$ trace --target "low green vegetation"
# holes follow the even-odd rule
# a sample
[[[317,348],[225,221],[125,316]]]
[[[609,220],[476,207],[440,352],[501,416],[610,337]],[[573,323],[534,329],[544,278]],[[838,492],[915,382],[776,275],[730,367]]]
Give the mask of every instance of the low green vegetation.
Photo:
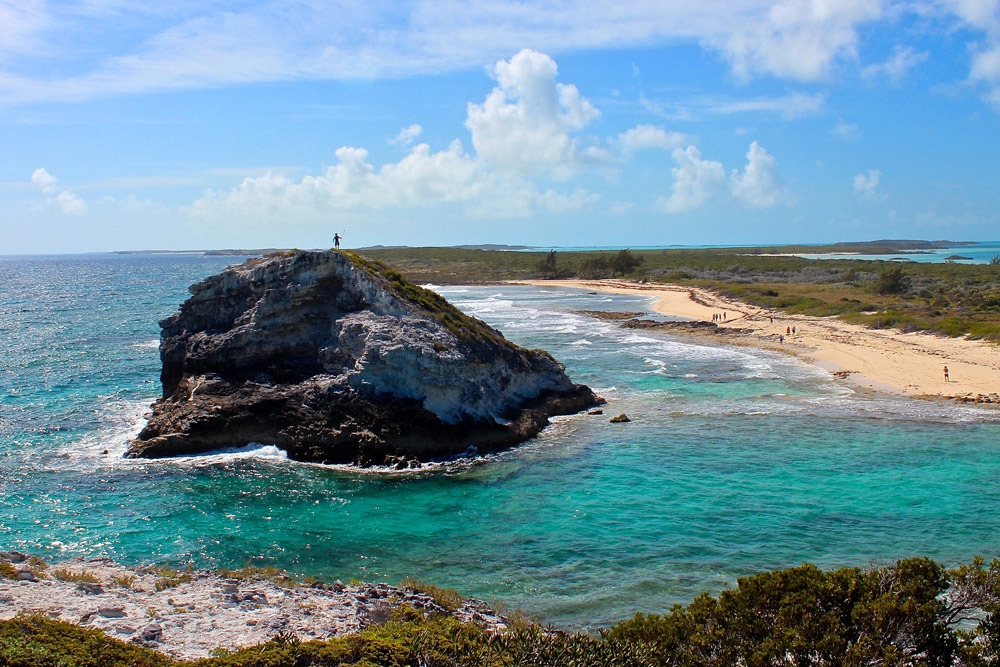
[[[633,250],[593,252],[520,252],[447,248],[393,248],[365,250],[365,254],[387,263],[411,280],[441,283],[475,283],[522,279],[622,277],[703,287],[756,305],[794,314],[836,316],[871,327],[892,327],[907,331],[929,331],[947,335],[1000,341],[1000,262],[985,264],[895,262],[853,259],[811,260],[788,254],[794,252],[856,251],[889,253],[932,247],[924,242],[876,242],[872,244],[847,244],[828,247],[801,247]]]
[[[248,562],[241,568],[235,569],[222,568],[215,573],[221,577],[246,581],[252,581],[258,579],[267,579],[276,584],[287,587],[294,587],[300,585],[299,581],[285,570],[269,565],[254,565]]]
[[[15,580],[19,579],[17,570],[9,563],[0,559],[0,578]]]
[[[154,581],[154,590],[158,592],[175,587],[184,583],[189,583],[192,579],[190,571],[179,572],[173,568],[167,567],[160,567],[157,572],[160,576]]]
[[[357,266],[387,283],[390,290],[403,299],[419,305],[440,321],[452,334],[461,339],[480,339],[500,345],[502,349],[515,349],[516,346],[482,321],[464,313],[435,292],[421,287],[407,279],[399,272],[381,261],[364,256],[352,251],[346,250],[340,252],[347,257]]]
[[[0,623],[0,664],[16,667],[154,666],[239,667],[399,667],[419,665],[426,667],[710,667],[792,665],[881,665],[886,667],[956,665],[983,667],[1000,663],[1000,559],[987,565],[981,560],[949,570],[927,558],[914,558],[871,569],[845,568],[825,572],[811,565],[763,573],[739,579],[736,586],[715,597],[704,594],[686,606],[678,605],[663,614],[641,614],[595,634],[562,632],[529,623],[517,623],[504,633],[493,633],[479,625],[402,608],[386,623],[371,626],[360,634],[323,641],[302,642],[286,633],[262,645],[231,651],[219,648],[211,658],[190,662],[177,662],[144,648],[121,643],[100,633],[40,616],[24,615]]]
[[[91,572],[87,570],[74,571],[63,568],[64,569],[58,569],[52,572],[52,576],[56,579],[63,581],[88,583],[101,584],[101,579]]]
[[[419,579],[408,577],[398,584],[403,588],[407,588],[424,594],[428,596],[437,604],[444,609],[451,611],[456,611],[462,607],[464,599],[463,596],[454,589],[448,589],[429,584]]]
[[[165,667],[176,665],[175,661],[152,650],[121,642],[99,631],[49,619],[42,615],[20,615],[11,620],[0,622],[0,665],[7,667]]]

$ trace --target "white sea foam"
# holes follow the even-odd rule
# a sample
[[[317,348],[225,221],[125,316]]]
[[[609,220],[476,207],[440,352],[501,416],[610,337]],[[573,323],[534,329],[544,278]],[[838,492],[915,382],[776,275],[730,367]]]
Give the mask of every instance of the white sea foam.
[[[147,459],[142,461],[149,463],[153,462],[160,463],[179,464],[185,466],[206,466],[223,464],[235,461],[252,459],[276,462],[289,460],[286,451],[274,445],[253,442],[242,447],[222,448],[196,455],[172,457],[152,460]]]
[[[137,348],[147,349],[151,348],[154,349],[158,349],[160,344],[159,338],[153,340],[140,342],[133,345]]]
[[[104,467],[114,467],[122,461],[129,441],[135,438],[145,425],[150,405],[154,399],[149,398],[142,400],[110,400],[105,403],[102,416],[105,426],[96,432],[58,449],[54,458],[46,459],[46,463],[56,470],[88,470]]]

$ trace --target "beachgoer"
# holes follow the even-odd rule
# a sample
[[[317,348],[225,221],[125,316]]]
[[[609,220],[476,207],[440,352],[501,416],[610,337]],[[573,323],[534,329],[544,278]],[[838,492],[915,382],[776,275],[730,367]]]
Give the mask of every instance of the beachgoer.
[[[768,319],[770,319],[770,323],[774,324],[773,323],[773,316]]]
[[[784,342],[784,337],[783,335],[779,335],[779,342],[782,343]]]
[[[340,233],[335,233],[333,240],[334,242],[334,247],[339,250],[342,237],[338,234]]]
[[[791,328],[786,326],[786,335],[791,335]]]
[[[792,328],[792,334],[795,334],[796,332],[796,328],[794,325]]]
[[[944,365],[943,373],[944,371],[944,378],[945,382],[950,382],[949,371],[948,367]]]

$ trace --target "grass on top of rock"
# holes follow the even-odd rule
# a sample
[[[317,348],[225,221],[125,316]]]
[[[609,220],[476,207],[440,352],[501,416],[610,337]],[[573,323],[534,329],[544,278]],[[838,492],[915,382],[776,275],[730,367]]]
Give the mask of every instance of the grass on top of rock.
[[[92,583],[96,584],[101,583],[101,579],[91,572],[85,569],[77,571],[63,568],[52,571],[52,576],[56,579],[63,581],[82,583]]]
[[[407,279],[398,271],[378,260],[363,256],[353,251],[345,250],[339,252],[349,259],[357,266],[383,282],[397,296],[422,308],[438,320],[453,334],[460,339],[481,339],[514,350],[517,346],[505,338],[497,331],[482,321],[466,314],[451,304],[443,297],[435,292],[419,286]]]
[[[245,581],[251,581],[261,579],[266,579],[280,586],[293,587],[300,585],[300,581],[284,570],[270,565],[254,565],[247,561],[242,568],[233,569],[221,568],[215,573],[220,577]]]
[[[157,568],[157,574],[161,575],[154,581],[154,590],[158,592],[169,589],[192,581],[192,575],[190,569],[186,571],[180,572],[173,568],[165,566]]]
[[[406,588],[427,595],[440,607],[449,611],[456,611],[461,608],[464,602],[464,598],[457,590],[444,588],[429,584],[419,579],[412,577],[407,577],[398,585],[402,588]]]
[[[11,563],[0,559],[0,578],[15,580],[19,579],[17,571]]]
[[[448,248],[402,248],[365,250],[368,255],[390,263],[410,279],[447,283],[473,283],[502,280],[558,277],[588,279],[610,278],[624,273],[632,278],[702,287],[760,306],[793,314],[836,316],[871,327],[892,327],[907,331],[929,331],[951,336],[1000,341],[1000,264],[968,264],[845,259],[816,260],[781,254],[795,252],[823,253],[823,248],[790,246],[769,248],[731,248],[572,252],[513,252]],[[878,251],[908,249],[904,248],[886,244],[834,246],[837,250]]]
[[[986,566],[982,558],[950,570],[927,558],[913,558],[870,569],[848,568],[827,571],[808,565],[747,576],[715,597],[704,593],[688,605],[677,605],[663,614],[639,615],[594,634],[558,631],[535,624],[515,624],[506,633],[494,633],[475,623],[463,623],[446,615],[427,615],[404,606],[387,622],[371,626],[359,634],[322,641],[301,642],[291,634],[281,634],[263,645],[235,650],[217,649],[212,657],[191,662],[176,662],[146,649],[119,642],[97,632],[43,617],[26,615],[0,622],[0,663],[12,667],[157,665],[211,667],[401,667],[418,664],[427,667],[565,667],[710,667],[790,665],[878,665],[898,667],[917,665],[958,665],[984,667],[1000,663],[1000,559]]]

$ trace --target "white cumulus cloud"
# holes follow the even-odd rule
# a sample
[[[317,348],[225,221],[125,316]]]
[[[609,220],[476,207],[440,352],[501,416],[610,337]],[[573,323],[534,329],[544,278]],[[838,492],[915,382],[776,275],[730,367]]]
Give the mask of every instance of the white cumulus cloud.
[[[748,162],[742,172],[734,170],[731,176],[731,186],[733,195],[738,200],[748,205],[761,208],[773,206],[787,200],[787,195],[777,171],[775,158],[755,141],[752,142],[746,155]]]
[[[700,151],[692,144],[685,149],[677,148],[672,152],[672,156],[677,165],[671,171],[673,178],[672,190],[669,197],[662,197],[657,200],[657,207],[671,213],[676,213],[698,208],[720,191],[725,181],[725,170],[720,162],[703,160]]]
[[[69,190],[61,190],[57,187],[58,179],[47,171],[44,167],[39,167],[31,174],[31,182],[39,188],[43,194],[48,195],[46,202],[57,207],[65,214],[74,215],[86,214],[87,208],[86,202]]]
[[[45,168],[41,167],[32,172],[31,181],[42,190],[43,193],[50,193],[54,190],[57,179],[47,172]]]
[[[85,202],[70,191],[66,190],[59,193],[55,199],[62,212],[69,215],[80,215],[86,213],[87,207]]]
[[[681,147],[688,141],[687,135],[677,132],[670,132],[654,125],[640,124],[619,135],[618,142],[624,155],[630,155],[637,151],[647,149],[658,149],[668,151]]]
[[[492,70],[498,84],[482,104],[469,103],[466,123],[478,156],[499,169],[524,174],[548,171],[557,176],[566,176],[584,164],[605,158],[601,152],[581,151],[576,139],[570,136],[571,131],[580,130],[599,116],[599,111],[581,96],[576,86],[556,82],[557,65],[549,56],[525,48],[508,61],[500,60]]]

